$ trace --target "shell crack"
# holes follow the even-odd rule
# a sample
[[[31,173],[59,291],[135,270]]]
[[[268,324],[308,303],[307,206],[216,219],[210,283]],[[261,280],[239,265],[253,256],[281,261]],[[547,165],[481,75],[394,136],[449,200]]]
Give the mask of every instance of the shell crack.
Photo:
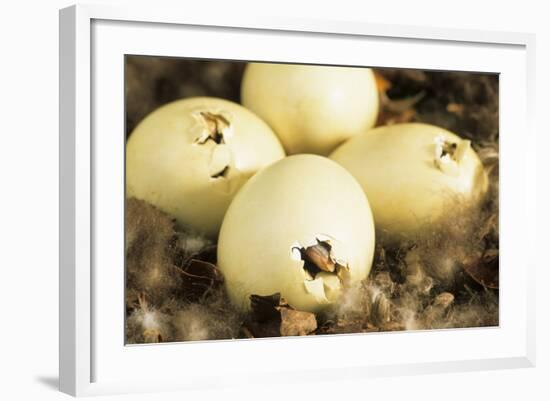
[[[228,165],[226,165],[218,172],[211,174],[210,177],[214,179],[221,178],[226,178],[229,172],[230,168],[230,166]]]

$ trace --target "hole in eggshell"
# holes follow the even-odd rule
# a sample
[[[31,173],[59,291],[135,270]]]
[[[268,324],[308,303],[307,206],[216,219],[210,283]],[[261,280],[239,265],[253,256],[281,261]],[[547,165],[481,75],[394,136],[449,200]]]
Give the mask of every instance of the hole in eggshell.
[[[330,239],[323,239],[315,238],[315,243],[308,246],[303,246],[297,243],[291,248],[291,258],[295,260],[300,260],[304,262],[302,267],[305,277],[304,284],[306,291],[314,296],[318,302],[324,303],[329,302],[341,288],[343,285],[344,279],[349,270],[347,263],[336,257]]]
[[[435,137],[435,155],[434,160],[436,167],[446,174],[457,176],[459,173],[459,166],[466,152],[471,145],[470,140],[463,140],[458,142],[452,142],[446,139],[442,136]]]
[[[442,145],[440,152],[441,152],[439,157],[442,158],[448,155],[452,158],[453,158],[455,152],[458,144],[454,143],[444,142]]]
[[[334,273],[336,268],[336,263],[331,254],[332,247],[329,242],[317,240],[317,244],[299,249],[301,256],[301,258],[304,262],[304,269],[314,278],[319,272],[323,271],[331,273]]]
[[[196,143],[201,145],[211,141],[218,145],[225,143],[225,138],[224,136],[230,128],[230,123],[228,119],[222,115],[206,111],[202,111],[198,113],[205,128],[196,140]]]

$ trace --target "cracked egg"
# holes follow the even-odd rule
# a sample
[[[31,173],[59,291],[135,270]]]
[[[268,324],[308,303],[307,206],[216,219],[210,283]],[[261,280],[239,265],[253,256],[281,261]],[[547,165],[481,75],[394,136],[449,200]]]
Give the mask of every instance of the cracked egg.
[[[271,126],[279,137],[288,154],[312,153],[326,156],[340,144],[351,137],[361,133],[374,126],[378,115],[379,103],[375,78],[371,69],[350,67],[288,64],[250,63],[246,67],[241,87],[242,104],[259,115]]]
[[[198,97],[176,101],[161,107],[149,114],[131,133],[126,146],[126,182],[127,196],[142,199],[175,217],[180,227],[200,232],[212,238],[217,236],[224,214],[238,189],[258,170],[284,157],[284,150],[274,133],[260,118],[238,104],[218,98]]]
[[[348,170],[360,183],[368,197],[380,237],[391,242],[404,239],[412,239],[432,230],[435,224],[444,220],[451,224],[463,213],[478,205],[488,188],[488,177],[477,154],[472,148],[470,142],[440,127],[421,123],[408,123],[375,128],[348,141],[333,152],[330,157]]]
[[[337,302],[344,289],[358,283],[368,275],[372,263],[374,248],[374,224],[368,200],[357,181],[343,168],[329,159],[313,155],[295,155],[283,159],[260,171],[245,184],[234,199],[225,216],[218,241],[218,265],[224,276],[229,297],[236,306],[245,310],[250,308],[250,295],[265,296],[278,293],[294,308],[305,311],[318,312]]]

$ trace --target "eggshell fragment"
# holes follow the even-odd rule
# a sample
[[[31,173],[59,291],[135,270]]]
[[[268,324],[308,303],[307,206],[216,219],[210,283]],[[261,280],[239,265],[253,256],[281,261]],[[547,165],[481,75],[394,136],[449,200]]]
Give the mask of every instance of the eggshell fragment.
[[[313,155],[295,155],[277,162],[259,172],[243,186],[228,209],[221,228],[218,245],[218,265],[224,276],[229,297],[237,307],[247,310],[250,306],[250,294],[265,296],[278,293],[293,307],[299,310],[318,312],[338,301],[340,294],[346,287],[354,285],[366,277],[370,271],[374,249],[374,225],[368,201],[359,184],[346,170],[328,159]],[[336,264],[332,273],[330,267],[320,268],[314,263]],[[323,247],[315,252],[311,247]],[[317,255],[308,260],[308,248],[310,255]]]
[[[218,98],[198,97],[176,101],[159,108],[147,116],[130,135],[126,148],[126,185],[128,197],[135,197],[146,201],[175,217],[180,227],[189,228],[213,238],[217,236],[225,212],[236,192],[248,178],[261,168],[285,156],[284,150],[271,129],[258,117],[238,104]]]
[[[359,182],[367,195],[372,208],[377,230],[390,242],[420,236],[432,230],[435,224],[444,221],[451,225],[463,213],[467,213],[477,206],[487,190],[488,178],[479,158],[471,146],[470,142],[442,128],[431,125],[418,123],[408,123],[375,128],[348,141],[333,152],[330,157],[348,170]]]
[[[245,70],[241,90],[242,104],[264,119],[273,129],[278,136],[288,154],[309,153],[327,155],[344,141],[371,128],[376,122],[379,105],[375,79],[371,69],[365,68],[259,63],[250,63]]]

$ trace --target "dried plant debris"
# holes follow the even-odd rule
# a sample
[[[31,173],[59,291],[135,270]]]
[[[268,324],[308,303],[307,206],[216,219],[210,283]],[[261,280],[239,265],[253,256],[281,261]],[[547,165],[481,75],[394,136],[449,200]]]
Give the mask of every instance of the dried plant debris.
[[[252,310],[244,315],[232,306],[224,289],[223,277],[216,265],[216,243],[192,232],[179,231],[171,217],[147,203],[129,198],[126,205],[126,342],[133,344],[156,342],[309,335],[490,326],[499,325],[499,182],[498,75],[381,68],[375,71],[381,103],[378,125],[418,121],[442,126],[466,139],[477,152],[489,177],[489,191],[478,214],[456,208],[454,214],[419,237],[385,247],[377,246],[372,271],[368,278],[354,287],[342,286],[342,298],[331,310],[318,315],[293,309],[279,294],[251,297]],[[189,96],[215,96],[238,102],[244,63],[193,60],[136,56],[128,56],[126,66],[126,133],[130,132],[140,120],[157,107],[170,101]],[[336,259],[332,243],[318,238],[316,243],[298,244],[295,257],[304,262],[304,274],[312,278],[333,276],[344,271],[345,263]],[[223,147],[224,137],[229,134],[226,117],[216,114],[199,115],[208,130],[198,141]],[[441,157],[455,158],[460,151],[441,142]],[[223,162],[211,172],[216,177],[222,177],[227,171]],[[385,234],[377,231],[377,240]]]
[[[388,93],[392,87],[392,83],[379,72],[375,70],[375,75],[380,104],[380,110],[378,116],[376,126],[389,125],[400,123],[404,123],[413,121],[416,115],[415,105],[425,96],[425,91],[420,91],[415,94],[399,99],[391,99],[388,95]]]
[[[189,301],[197,301],[206,295],[213,291],[219,290],[224,280],[222,275],[216,266],[209,262],[196,259],[191,259],[185,264],[181,270],[184,276],[182,289],[185,299]]]
[[[162,304],[165,299],[171,298],[180,290],[182,283],[182,276],[172,263],[173,249],[172,245],[175,236],[174,221],[167,215],[145,202],[133,198],[126,201],[126,278],[127,288],[145,294],[149,302],[156,306]]]
[[[145,294],[151,304],[158,305],[170,298],[195,299],[203,294],[212,287],[218,286],[223,280],[216,267],[206,261],[202,262],[193,262],[195,255],[211,251],[212,244],[201,237],[188,232],[183,240],[183,233],[176,233],[174,220],[167,215],[151,205],[135,198],[126,200],[126,272],[127,288]]]
[[[317,334],[333,334],[404,330],[403,325],[394,317],[397,312],[395,303],[392,299],[396,294],[397,287],[386,272],[380,272],[364,281],[359,285],[348,289],[344,294],[343,302],[339,303],[332,311],[325,315]]]
[[[175,225],[173,219],[146,202],[131,198],[126,201],[126,327],[127,343],[137,343],[232,338],[238,334],[241,318],[230,306],[223,288],[223,277],[215,265],[216,247],[209,241],[192,233],[175,232]]]
[[[178,232],[176,241],[176,263],[178,266],[182,266],[191,259],[196,259],[216,264],[217,262],[216,258],[217,246],[210,240],[201,235],[188,232]]]
[[[339,308],[336,314],[322,321],[316,334],[332,334],[383,331],[413,330],[445,328],[492,326],[498,324],[498,298],[493,292],[487,292],[484,297],[478,298],[471,296],[467,301],[463,294],[460,303],[455,303],[455,296],[449,292],[443,292],[437,293],[434,289],[430,295],[422,292],[414,292],[402,285],[395,286],[397,290],[392,296],[388,296],[371,283],[365,283],[354,295],[353,308]]]
[[[198,303],[188,303],[181,306],[174,314],[173,323],[176,341],[194,341],[211,340],[230,339],[238,337],[242,322],[242,316],[232,308],[223,291],[221,291],[211,295],[202,302]]]
[[[413,99],[423,93],[422,97],[413,105],[414,113],[407,121],[395,121],[400,122],[415,121],[428,123],[444,127],[466,138],[478,143],[484,141],[494,143],[498,142],[499,91],[497,74],[428,71],[404,69],[392,69],[380,68],[375,71],[389,83],[382,87],[383,93],[391,102]],[[382,115],[387,114],[392,115],[392,111],[382,102]],[[393,113],[394,118],[399,118],[399,113]]]
[[[309,312],[298,311],[289,306],[279,293],[267,296],[252,295],[250,298],[251,302],[251,312],[243,327],[243,333],[248,337],[268,337],[291,336],[301,336],[311,334],[317,329],[317,322],[314,314]]]
[[[148,303],[144,295],[139,295],[139,304],[127,313],[126,324],[126,342],[130,344],[187,341],[219,340],[237,338],[241,327],[243,318],[237,311],[232,308],[223,291],[212,292],[208,297],[202,298],[200,302],[190,302],[174,299],[168,300],[162,305],[155,307]]]
[[[161,310],[161,308],[156,308],[150,305],[143,294],[138,295],[139,302],[138,305],[129,315],[126,320],[126,331],[127,343],[131,344],[150,343],[155,343],[173,340],[173,328],[171,324],[172,319],[171,315]]]
[[[463,265],[464,271],[474,280],[479,284],[487,288],[494,289],[499,289],[499,269],[498,250],[492,249],[488,249],[481,255],[477,257],[470,257]]]

